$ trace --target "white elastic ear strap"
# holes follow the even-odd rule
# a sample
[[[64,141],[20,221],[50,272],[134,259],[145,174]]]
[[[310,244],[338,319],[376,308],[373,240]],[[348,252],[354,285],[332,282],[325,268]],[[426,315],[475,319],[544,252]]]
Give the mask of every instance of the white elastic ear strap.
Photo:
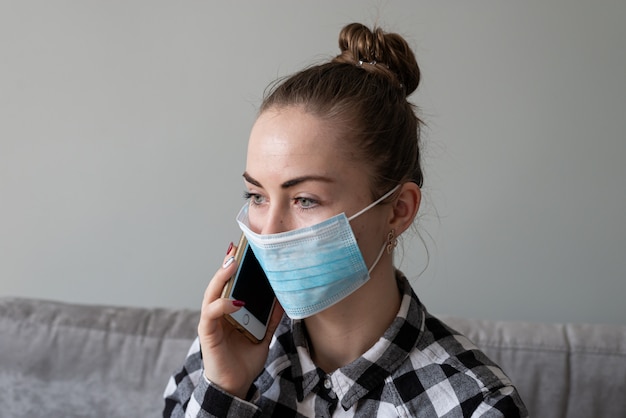
[[[350,221],[367,211],[385,199],[393,194],[400,186],[400,184],[396,186],[377,200],[373,202],[369,205],[347,219]]]
[[[378,263],[382,256],[386,248],[387,244],[388,243],[384,243],[377,257],[372,265],[368,270],[368,274],[371,274],[372,271]]]

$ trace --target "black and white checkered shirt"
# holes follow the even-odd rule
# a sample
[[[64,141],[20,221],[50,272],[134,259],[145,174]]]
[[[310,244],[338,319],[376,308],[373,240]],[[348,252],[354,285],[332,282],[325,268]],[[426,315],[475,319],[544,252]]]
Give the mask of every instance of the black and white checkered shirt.
[[[164,394],[165,400],[164,417],[354,417],[527,417],[527,411],[516,390],[500,368],[491,361],[466,338],[448,327],[426,311],[404,276],[399,272],[398,281],[403,298],[397,317],[379,341],[357,360],[329,374],[316,367],[310,357],[302,321],[284,317],[273,338],[265,367],[250,389],[247,400],[236,398],[223,391],[204,377],[198,339],[192,345],[182,370],[170,378]]]

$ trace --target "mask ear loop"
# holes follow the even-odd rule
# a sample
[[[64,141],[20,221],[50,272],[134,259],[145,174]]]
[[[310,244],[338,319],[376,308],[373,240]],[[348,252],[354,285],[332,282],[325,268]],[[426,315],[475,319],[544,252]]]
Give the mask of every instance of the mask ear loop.
[[[376,266],[380,260],[386,249],[387,245],[387,243],[385,242],[382,247],[379,253],[371,267],[368,270],[368,274],[372,274],[371,273]]]
[[[381,197],[366,207],[347,219],[350,221],[359,216],[376,205],[390,196],[400,187],[400,184],[396,185],[396,186]],[[368,270],[368,274],[370,274],[376,266],[380,260],[386,249],[389,243],[385,242],[381,248],[375,260],[372,265]]]
[[[354,219],[367,211],[373,207],[393,194],[400,186],[400,184],[396,185],[396,186],[381,197],[366,207],[355,214],[348,218],[348,222]]]
[[[398,185],[383,195],[378,199],[368,205],[367,206],[348,218],[348,222],[352,220],[358,216],[363,214],[393,194],[400,187],[399,183]],[[367,270],[367,274],[370,274],[385,252],[385,250],[387,247],[387,242],[385,242],[379,252],[371,267]]]
[[[395,238],[395,230],[392,229],[389,233],[387,240],[383,245],[377,257],[372,265],[368,270],[368,274],[371,273],[381,258],[385,251],[386,251],[388,255],[392,253],[397,244],[397,238]]]

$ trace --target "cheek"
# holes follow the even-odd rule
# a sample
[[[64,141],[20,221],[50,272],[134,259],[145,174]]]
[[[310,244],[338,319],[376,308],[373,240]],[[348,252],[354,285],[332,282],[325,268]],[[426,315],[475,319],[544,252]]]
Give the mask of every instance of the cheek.
[[[248,225],[251,230],[256,233],[261,233],[264,224],[263,217],[259,214],[257,210],[249,210],[248,217],[249,225]]]
[[[386,240],[386,238],[388,231],[384,231],[382,226],[376,222],[377,217],[365,218],[362,222],[355,222],[356,220],[351,223],[351,226],[357,242],[363,254],[366,258],[372,254],[377,253]]]
[[[358,225],[351,225],[356,241],[360,244],[364,238],[365,240],[367,236],[367,230],[365,226],[360,224]]]
[[[353,228],[353,232],[355,236],[358,245],[366,261],[370,258],[371,253],[375,252],[375,248],[379,247],[383,243],[376,237],[380,236],[372,225],[362,224]]]

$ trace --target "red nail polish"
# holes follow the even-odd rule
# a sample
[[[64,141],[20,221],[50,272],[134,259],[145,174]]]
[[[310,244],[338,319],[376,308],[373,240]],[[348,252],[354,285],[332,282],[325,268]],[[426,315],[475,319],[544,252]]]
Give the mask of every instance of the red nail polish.
[[[245,306],[245,302],[243,301],[238,300],[234,300],[233,299],[232,304],[237,307],[241,307]]]
[[[232,249],[233,247],[233,242],[230,242],[230,243],[227,250],[226,254],[228,255]]]

